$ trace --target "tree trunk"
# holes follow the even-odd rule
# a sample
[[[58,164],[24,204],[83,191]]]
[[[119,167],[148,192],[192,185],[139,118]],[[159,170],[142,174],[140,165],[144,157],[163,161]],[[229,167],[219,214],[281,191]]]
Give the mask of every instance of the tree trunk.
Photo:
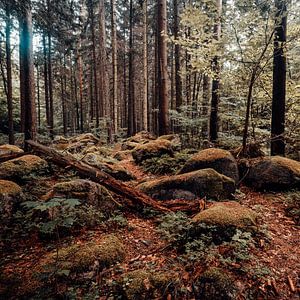
[[[216,142],[218,138],[218,113],[220,96],[219,92],[220,84],[220,73],[219,58],[216,56],[213,60],[212,64],[212,68],[214,75],[214,77],[212,83],[212,88],[211,107],[210,120],[209,133],[209,137],[211,142]],[[214,30],[214,37],[217,41],[220,39],[221,35],[221,26],[222,4],[222,0],[216,0],[217,18],[216,25],[215,23]]]
[[[158,14],[157,18],[158,32],[158,77],[159,99],[159,135],[163,135],[168,134],[169,130],[168,109],[168,72],[167,49],[167,42],[166,38],[167,30],[167,5],[166,0],[158,0]]]
[[[208,113],[208,109],[210,101],[211,84],[211,80],[209,76],[206,73],[203,78],[203,89],[202,108],[202,113],[201,115],[205,121],[203,122],[202,129],[202,137],[209,139],[208,138],[208,120],[209,118]]]
[[[284,0],[276,0],[275,3],[277,11],[276,14],[276,24],[274,41],[273,70],[273,88],[272,111],[271,134],[272,138],[271,143],[271,155],[285,155],[285,142],[284,138],[285,122],[285,109],[286,87],[286,55],[285,51],[286,43],[287,19],[286,12],[287,14],[287,9],[286,4]]]
[[[6,38],[6,55],[7,83],[7,98],[8,118],[9,140],[9,144],[14,144],[14,130],[13,109],[12,88],[12,72],[11,51],[11,45],[10,41],[11,29],[11,23],[10,8],[9,4],[7,4],[6,9],[6,26],[5,30]]]
[[[49,95],[48,76],[48,67],[47,54],[46,39],[46,35],[43,31],[43,38],[42,36],[43,45],[43,49],[44,67],[44,95],[45,99],[46,117],[47,129],[51,128],[50,127],[50,119],[49,100]]]
[[[54,134],[54,116],[53,97],[53,85],[52,66],[52,59],[51,55],[52,41],[51,33],[49,31],[48,34],[48,59],[47,63],[48,67],[48,78],[49,98],[49,130],[50,136],[53,140]]]
[[[22,50],[20,54],[20,58],[22,62],[23,71],[24,79],[24,105],[25,109],[24,114],[24,139],[27,140],[31,139],[34,140],[36,139],[36,119],[35,100],[34,77],[33,53],[32,44],[32,22],[31,5],[29,0],[28,2],[24,3],[24,7],[21,12],[20,23],[22,30],[22,37],[20,47]],[[25,150],[28,150],[28,144],[25,143]]]
[[[37,80],[36,78],[37,84],[37,98],[38,112],[37,117],[38,115],[38,130],[40,129],[41,125],[41,112],[40,95],[40,72],[39,65],[37,62],[36,66]]]
[[[144,28],[143,35],[143,68],[144,66],[143,75],[143,83],[144,87],[143,96],[143,125],[142,129],[148,131],[148,0],[144,0],[143,5]]]
[[[112,52],[112,58],[113,80],[113,110],[112,109],[113,114],[112,118],[113,124],[113,134],[117,133],[118,127],[118,78],[117,57],[117,42],[116,21],[116,7],[115,0],[111,0],[111,24],[112,32],[111,30]]]

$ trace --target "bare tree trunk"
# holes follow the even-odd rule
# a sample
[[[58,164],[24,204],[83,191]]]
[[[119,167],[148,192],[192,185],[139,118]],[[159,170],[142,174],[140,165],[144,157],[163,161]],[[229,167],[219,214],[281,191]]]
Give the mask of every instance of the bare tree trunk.
[[[37,62],[36,66],[37,80],[36,79],[37,83],[37,98],[38,112],[37,117],[38,115],[38,129],[40,129],[41,125],[41,112],[40,95],[40,72],[39,65]]]
[[[9,140],[9,144],[14,144],[14,130],[13,109],[12,88],[12,72],[11,51],[11,44],[10,40],[11,30],[11,23],[10,8],[9,4],[7,4],[6,9],[6,26],[5,30],[6,38],[6,58],[7,80],[7,98],[8,118]]]
[[[43,46],[43,50],[44,68],[44,95],[45,99],[46,117],[47,129],[51,128],[50,127],[50,123],[49,100],[49,95],[48,76],[48,69],[47,52],[46,39],[46,35],[43,31],[43,38],[42,36]]]
[[[167,49],[167,42],[166,38],[167,30],[167,5],[166,0],[158,0],[158,17],[157,21],[158,25],[158,76],[159,98],[159,135],[163,135],[168,134],[169,130],[168,109],[168,72]]]
[[[30,1],[25,3],[21,13],[21,24],[23,38],[21,39],[21,43],[20,48],[23,49],[20,54],[20,56],[22,63],[24,79],[24,106],[25,108],[24,137],[25,141],[31,139],[36,140],[36,119],[35,100],[34,77],[33,53],[32,46],[32,21],[31,6]],[[28,146],[25,142],[25,149],[27,150]]]
[[[47,61],[48,67],[48,77],[49,97],[49,127],[50,137],[53,138],[54,136],[54,116],[53,97],[53,85],[52,66],[52,60],[51,56],[52,40],[51,34],[52,33],[48,32],[48,63]]]
[[[25,85],[23,60],[22,59],[24,55],[23,53],[24,49],[20,46],[25,43],[24,38],[24,32],[22,24],[23,22],[22,18],[20,15],[19,22],[19,37],[20,41],[19,46],[19,51],[20,55],[19,55],[20,75],[20,122],[21,132],[24,133],[25,127],[25,98],[24,100],[25,94],[25,89],[24,85],[24,83]]]
[[[213,60],[212,65],[212,69],[214,73],[214,78],[212,84],[212,90],[211,107],[210,120],[209,133],[209,137],[211,142],[216,142],[218,138],[218,114],[220,95],[219,96],[220,80],[220,73],[219,58],[216,56]],[[221,26],[222,4],[222,0],[216,0],[217,15],[217,19],[216,23],[214,27],[214,36],[216,40],[219,40],[221,36]]]
[[[79,49],[78,54],[78,65],[79,73],[78,71],[79,81],[79,86],[80,110],[80,130],[83,134],[84,130],[84,122],[83,105],[83,83],[82,58],[80,51],[80,49]],[[79,48],[80,48],[81,47],[81,43],[79,43]]]
[[[117,133],[118,127],[118,79],[117,58],[117,42],[116,21],[116,7],[115,0],[111,0],[111,24],[112,32],[111,30],[112,52],[112,57],[113,79],[113,111],[112,109],[113,115],[112,113],[113,117],[112,119],[113,123],[113,134]]]
[[[275,3],[277,11],[276,14],[276,23],[274,43],[273,68],[273,88],[272,111],[271,134],[272,138],[271,143],[271,155],[285,155],[285,142],[284,138],[285,124],[285,109],[286,87],[286,55],[285,51],[286,43],[287,19],[286,13],[287,11],[285,0],[276,0]]]
[[[143,130],[149,131],[148,130],[148,1],[144,0],[143,5],[144,24],[143,41],[143,48],[144,46],[143,53],[143,64],[144,68],[143,79],[144,88],[143,99]]]

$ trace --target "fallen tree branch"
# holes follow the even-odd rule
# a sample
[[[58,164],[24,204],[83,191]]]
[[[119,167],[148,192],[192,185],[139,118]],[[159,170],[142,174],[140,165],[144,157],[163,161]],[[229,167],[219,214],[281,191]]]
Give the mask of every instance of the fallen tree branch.
[[[68,167],[74,170],[81,176],[85,178],[88,178],[93,181],[102,185],[111,191],[122,197],[126,204],[132,206],[133,203],[135,209],[137,208],[136,206],[142,207],[146,206],[162,212],[171,212],[170,209],[163,206],[153,199],[140,191],[130,187],[123,183],[115,179],[111,176],[103,172],[96,168],[84,163],[77,160],[70,155],[64,155],[60,153],[55,150],[40,144],[31,140],[25,141],[30,146],[33,151],[47,157],[51,161],[56,164],[63,167]],[[129,203],[125,200],[127,199],[131,200]]]

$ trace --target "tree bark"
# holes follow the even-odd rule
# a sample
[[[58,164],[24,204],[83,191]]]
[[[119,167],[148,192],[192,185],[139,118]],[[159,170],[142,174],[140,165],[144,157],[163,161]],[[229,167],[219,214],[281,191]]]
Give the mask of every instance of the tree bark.
[[[46,35],[44,31],[43,34],[43,38],[42,36],[43,45],[43,49],[44,67],[44,95],[45,99],[46,117],[47,129],[51,128],[50,127],[50,119],[49,100],[49,95],[48,76],[48,67],[47,52],[46,39]]]
[[[271,155],[285,155],[285,142],[284,138],[285,124],[285,109],[286,87],[286,55],[285,51],[286,43],[287,19],[286,15],[287,11],[285,0],[276,0],[275,3],[277,11],[276,14],[276,24],[274,42],[273,67],[273,88],[272,111],[271,134]]]
[[[30,140],[26,143],[31,146],[34,151],[39,153],[45,156],[56,164],[65,167],[70,167],[80,175],[102,185],[113,192],[132,201],[132,206],[140,211],[140,207],[151,207],[156,210],[164,212],[169,212],[170,210],[164,207],[150,197],[140,191],[128,186],[96,168],[76,160],[72,156],[68,155],[63,155],[55,150],[42,145],[36,142]],[[122,200],[127,203],[126,199]]]
[[[31,4],[29,0],[28,2],[24,3],[24,7],[21,13],[21,24],[23,39],[22,37],[20,47],[22,50],[20,56],[22,62],[24,79],[24,105],[25,109],[24,114],[24,140],[30,140],[28,139],[35,140],[36,138],[36,120],[35,99],[34,76],[34,72],[32,38],[32,23]],[[25,143],[25,151],[27,151],[28,144]]]
[[[12,72],[11,51],[11,44],[10,40],[11,30],[11,23],[10,6],[8,3],[6,6],[6,26],[5,30],[6,38],[6,60],[7,78],[6,76],[7,82],[7,97],[8,119],[9,140],[9,144],[14,144],[14,125],[13,114],[12,83]]]
[[[166,38],[167,30],[167,5],[166,0],[158,0],[157,5],[158,3],[158,14],[157,18],[158,32],[158,77],[159,99],[159,135],[163,135],[168,134],[169,130],[168,109],[168,72],[167,49],[167,42]]]
[[[144,69],[143,72],[143,83],[144,87],[143,96],[143,124],[142,128],[143,130],[148,131],[148,0],[144,0],[143,5],[143,16],[144,20],[143,21],[144,25],[143,36],[143,65]]]

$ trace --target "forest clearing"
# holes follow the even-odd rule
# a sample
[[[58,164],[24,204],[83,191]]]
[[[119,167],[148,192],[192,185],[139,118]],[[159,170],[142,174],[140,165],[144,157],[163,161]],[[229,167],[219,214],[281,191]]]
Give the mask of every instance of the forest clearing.
[[[300,4],[293,0],[128,0],[0,0],[0,299],[110,299],[147,300],[154,299],[179,300],[300,299]]]

